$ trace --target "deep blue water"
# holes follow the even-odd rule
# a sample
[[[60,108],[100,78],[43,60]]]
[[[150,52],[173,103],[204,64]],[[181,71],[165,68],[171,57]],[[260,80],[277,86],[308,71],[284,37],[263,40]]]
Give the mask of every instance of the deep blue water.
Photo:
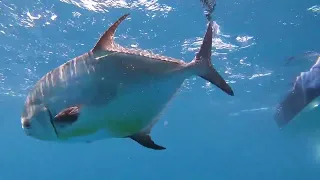
[[[116,180],[125,179],[208,179],[231,180],[236,179],[257,180],[315,180],[320,178],[320,145],[318,141],[306,136],[292,137],[280,132],[273,119],[274,110],[278,102],[290,88],[290,84],[301,71],[307,71],[314,62],[302,60],[282,68],[285,58],[311,50],[320,51],[320,13],[318,0],[299,1],[237,0],[218,0],[214,17],[220,27],[219,35],[214,39],[214,55],[212,60],[216,68],[231,85],[235,93],[234,97],[228,96],[213,86],[208,86],[205,81],[199,78],[188,79],[178,95],[173,100],[152,132],[153,140],[166,147],[166,151],[155,151],[147,149],[128,139],[118,139],[104,140],[89,144],[62,144],[38,141],[26,136],[21,129],[20,117],[25,99],[29,89],[45,73],[70,59],[91,49],[108,26],[125,13],[130,13],[130,19],[121,24],[116,34],[116,41],[125,47],[134,46],[188,61],[192,60],[199,46],[206,27],[206,22],[199,0],[158,0],[114,1],[92,0],[38,0],[19,1],[0,0],[0,51],[2,59],[0,63],[0,130],[1,134],[0,163],[0,180],[28,179],[37,180],[75,179],[79,180],[108,179]]]

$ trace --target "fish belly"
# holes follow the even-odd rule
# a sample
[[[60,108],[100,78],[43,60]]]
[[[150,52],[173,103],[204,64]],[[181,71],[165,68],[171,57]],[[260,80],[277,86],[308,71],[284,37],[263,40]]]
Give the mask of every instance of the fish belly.
[[[122,137],[129,136],[135,134],[139,132],[151,123],[163,110],[169,102],[179,89],[184,79],[178,78],[174,79],[165,79],[160,81],[148,83],[146,84],[133,86],[126,91],[126,92],[118,97],[107,106],[104,111],[104,118],[100,120],[104,122],[105,129],[111,134],[116,137]]]
[[[164,79],[159,81],[136,85],[132,86],[118,96],[112,101],[106,105],[97,107],[98,106],[85,107],[81,112],[79,120],[67,130],[63,133],[65,139],[81,141],[89,141],[101,139],[118,137],[118,138],[130,136],[139,132],[151,123],[155,123],[153,121],[162,111],[179,89],[185,78],[178,77],[176,78]]]

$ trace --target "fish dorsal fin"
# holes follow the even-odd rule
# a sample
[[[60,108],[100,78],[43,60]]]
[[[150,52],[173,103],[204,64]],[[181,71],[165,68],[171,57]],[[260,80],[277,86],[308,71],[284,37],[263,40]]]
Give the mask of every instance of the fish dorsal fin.
[[[101,37],[95,46],[92,51],[95,52],[102,50],[106,50],[114,45],[114,34],[117,28],[122,21],[126,19],[129,15],[129,13],[122,16],[110,27],[108,29]]]

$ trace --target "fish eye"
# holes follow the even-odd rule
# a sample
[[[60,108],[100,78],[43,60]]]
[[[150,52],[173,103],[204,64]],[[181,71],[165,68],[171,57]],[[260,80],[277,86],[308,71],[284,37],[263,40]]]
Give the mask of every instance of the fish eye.
[[[30,122],[28,121],[23,121],[23,124],[22,124],[24,128],[30,128],[31,126]]]

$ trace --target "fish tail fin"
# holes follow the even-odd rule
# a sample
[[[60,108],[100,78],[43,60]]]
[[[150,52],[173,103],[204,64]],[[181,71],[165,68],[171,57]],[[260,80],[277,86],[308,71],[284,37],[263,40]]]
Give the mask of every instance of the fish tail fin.
[[[196,55],[193,61],[188,64],[189,66],[193,67],[195,74],[208,81],[215,85],[226,93],[234,97],[234,93],[232,89],[226,82],[213,66],[211,62],[211,51],[212,47],[213,29],[213,23],[214,22],[210,21],[207,28],[202,44],[199,51]],[[216,33],[216,29],[215,27],[215,31],[214,36]]]

